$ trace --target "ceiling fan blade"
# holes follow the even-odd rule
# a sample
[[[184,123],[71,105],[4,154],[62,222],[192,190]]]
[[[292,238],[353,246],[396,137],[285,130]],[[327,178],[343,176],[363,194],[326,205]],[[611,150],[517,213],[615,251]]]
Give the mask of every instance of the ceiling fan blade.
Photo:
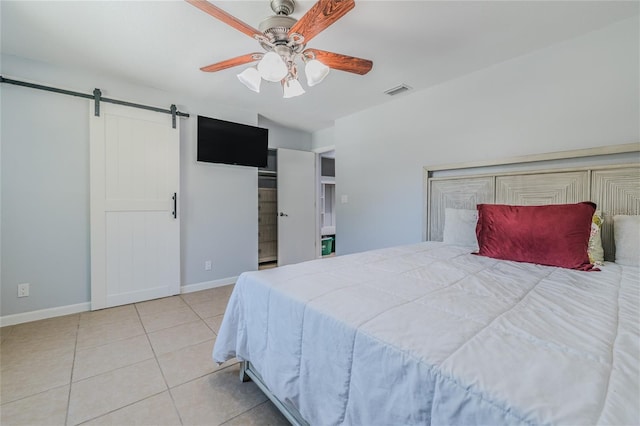
[[[369,60],[350,56],[326,51],[315,49],[307,49],[301,53],[307,57],[313,56],[319,61],[331,68],[361,75],[367,74],[373,68],[373,62]],[[313,55],[308,55],[307,53],[311,53]]]
[[[219,20],[244,33],[253,38],[256,35],[262,35],[262,32],[249,25],[229,14],[223,10],[205,0],[184,0],[187,2],[201,10]]]
[[[240,56],[230,59],[209,65],[201,68],[200,67],[201,71],[210,72],[214,72],[237,66],[245,64],[259,60],[263,57],[263,53],[251,53],[244,55]]]
[[[289,31],[289,35],[296,33],[300,34],[304,36],[304,42],[307,43],[318,34],[343,16],[348,12],[355,7],[355,0],[319,0]]]

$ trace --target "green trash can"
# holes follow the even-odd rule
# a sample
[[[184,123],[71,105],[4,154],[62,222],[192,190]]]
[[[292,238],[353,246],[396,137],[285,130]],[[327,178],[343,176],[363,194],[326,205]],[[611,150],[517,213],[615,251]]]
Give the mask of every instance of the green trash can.
[[[322,255],[325,256],[331,254],[332,250],[333,242],[333,238],[331,237],[323,237],[322,240]]]

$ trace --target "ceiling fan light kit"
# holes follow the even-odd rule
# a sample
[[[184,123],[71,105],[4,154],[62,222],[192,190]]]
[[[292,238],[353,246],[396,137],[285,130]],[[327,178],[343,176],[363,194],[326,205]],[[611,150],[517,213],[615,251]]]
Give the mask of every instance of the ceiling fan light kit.
[[[290,98],[295,97],[301,95],[305,93],[305,91],[300,83],[297,79],[292,78],[285,81],[283,81],[283,98]]]
[[[237,75],[238,79],[248,88],[253,91],[259,93],[260,91],[260,86],[262,78],[259,71],[256,67],[251,67],[246,69],[241,73]]]
[[[290,71],[287,65],[280,55],[274,51],[270,51],[264,55],[264,56],[257,65],[257,69],[263,79],[272,82],[278,82],[284,79]]]
[[[319,83],[329,74],[330,68],[321,62],[316,59],[308,60],[305,66],[305,72],[307,79],[307,83],[309,87],[313,87]]]
[[[214,72],[259,60],[257,67],[251,66],[236,76],[251,91],[259,92],[262,79],[272,82],[281,82],[283,89],[283,98],[290,98],[306,93],[298,80],[296,60],[304,61],[308,87],[312,87],[320,83],[328,74],[331,68],[361,75],[368,73],[373,65],[372,61],[340,54],[313,49],[305,49],[306,43],[348,12],[355,6],[354,0],[320,0],[298,21],[288,15],[294,12],[295,4],[294,0],[271,0],[271,8],[277,14],[262,20],[258,30],[243,22],[205,0],[184,0],[199,9],[257,40],[266,53],[257,53],[247,54],[203,67],[201,71]]]

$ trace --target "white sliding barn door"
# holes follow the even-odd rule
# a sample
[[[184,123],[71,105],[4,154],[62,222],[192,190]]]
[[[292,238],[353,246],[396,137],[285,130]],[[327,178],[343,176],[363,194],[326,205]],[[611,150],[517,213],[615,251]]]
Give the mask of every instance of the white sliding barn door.
[[[316,171],[315,166],[316,160],[314,152],[309,152],[285,149],[278,149],[277,158],[277,166],[278,188],[277,192],[278,204],[278,266],[297,263],[317,258],[316,241],[316,215],[315,211],[316,187]]]
[[[91,310],[98,309],[162,297],[180,293],[180,228],[176,210],[179,187],[179,127],[173,129],[171,115],[122,106],[102,103],[99,117],[94,116],[93,104],[90,105],[90,178],[91,236]]]

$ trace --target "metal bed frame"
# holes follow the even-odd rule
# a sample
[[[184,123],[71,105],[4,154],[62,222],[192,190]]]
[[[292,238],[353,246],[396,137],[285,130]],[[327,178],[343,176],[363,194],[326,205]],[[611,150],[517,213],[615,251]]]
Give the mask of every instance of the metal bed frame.
[[[277,398],[269,389],[262,379],[259,373],[252,368],[252,364],[248,361],[242,361],[240,367],[240,381],[245,382],[252,380],[260,389],[273,403],[292,425],[297,426],[309,426],[309,423],[304,420],[297,409]]]

